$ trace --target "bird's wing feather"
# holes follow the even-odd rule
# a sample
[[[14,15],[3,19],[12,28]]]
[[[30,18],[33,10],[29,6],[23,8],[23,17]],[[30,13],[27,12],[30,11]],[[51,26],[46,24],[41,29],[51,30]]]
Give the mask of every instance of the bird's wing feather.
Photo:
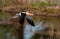
[[[31,17],[30,16],[26,16],[26,19],[29,24],[33,26],[35,26],[35,25]]]

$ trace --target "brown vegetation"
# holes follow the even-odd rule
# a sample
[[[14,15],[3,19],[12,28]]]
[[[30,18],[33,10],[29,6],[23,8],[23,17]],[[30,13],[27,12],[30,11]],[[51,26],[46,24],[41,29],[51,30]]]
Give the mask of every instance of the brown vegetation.
[[[30,9],[22,7],[21,8],[18,4],[17,6],[8,6],[1,8],[0,7],[0,11],[9,13],[14,15],[14,14],[18,13],[23,9],[27,10],[35,14],[35,15],[44,16],[55,16],[60,17],[60,7],[58,6],[52,6],[44,8],[42,7],[41,9],[37,10],[33,8],[28,8]]]

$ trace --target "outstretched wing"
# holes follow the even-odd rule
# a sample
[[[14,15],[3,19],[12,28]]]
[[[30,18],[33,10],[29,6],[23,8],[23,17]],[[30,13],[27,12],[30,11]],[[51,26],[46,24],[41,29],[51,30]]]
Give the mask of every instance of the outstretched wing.
[[[35,25],[31,17],[30,16],[26,16],[26,19],[29,24],[33,26],[35,26]]]

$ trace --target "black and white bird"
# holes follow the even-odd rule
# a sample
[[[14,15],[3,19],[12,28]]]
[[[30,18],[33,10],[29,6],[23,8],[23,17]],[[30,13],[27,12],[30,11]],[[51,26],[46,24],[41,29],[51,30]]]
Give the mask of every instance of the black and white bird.
[[[22,12],[18,14],[15,14],[17,15],[12,18],[16,18],[19,17],[19,23],[22,24],[26,21],[23,21],[26,19],[28,23],[32,26],[36,26],[35,25],[31,17],[30,16],[34,15],[28,12]]]

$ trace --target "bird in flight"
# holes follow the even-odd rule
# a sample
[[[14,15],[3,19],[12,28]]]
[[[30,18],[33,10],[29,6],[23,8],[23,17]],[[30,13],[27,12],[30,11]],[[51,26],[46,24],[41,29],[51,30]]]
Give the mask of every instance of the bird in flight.
[[[31,17],[29,17],[34,15],[28,12],[22,12],[18,14],[15,14],[17,15],[12,18],[16,18],[19,17],[19,23],[22,24],[26,21],[23,21],[26,19],[28,23],[32,26],[36,26],[35,25]]]

